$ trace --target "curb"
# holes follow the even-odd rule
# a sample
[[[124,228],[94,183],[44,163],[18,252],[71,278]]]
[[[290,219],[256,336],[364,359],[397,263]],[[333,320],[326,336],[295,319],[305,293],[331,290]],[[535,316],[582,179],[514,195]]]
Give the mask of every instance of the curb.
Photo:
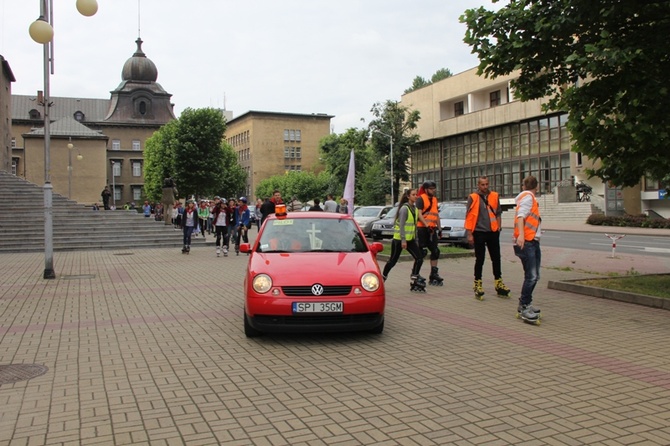
[[[666,310],[670,310],[670,299],[633,293],[612,290],[584,285],[577,283],[589,279],[574,279],[574,280],[552,281],[548,281],[548,288],[574,293],[623,302],[636,304],[654,308],[658,308]]]
[[[468,252],[466,253],[441,253],[439,259],[459,258],[474,257],[474,252]],[[401,255],[398,261],[400,262],[407,261],[413,261],[413,256],[404,254],[406,255]],[[388,261],[391,255],[383,254],[378,254],[377,257],[378,260]]]

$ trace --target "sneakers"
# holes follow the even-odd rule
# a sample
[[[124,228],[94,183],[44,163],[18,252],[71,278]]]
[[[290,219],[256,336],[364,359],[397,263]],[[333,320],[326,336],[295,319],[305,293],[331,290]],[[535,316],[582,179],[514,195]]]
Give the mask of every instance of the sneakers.
[[[217,247],[216,250],[216,256],[219,257],[220,257],[220,255],[221,251],[219,247]]]
[[[500,278],[495,280],[495,290],[498,296],[501,297],[509,297],[510,291],[510,289],[503,283],[502,278]]]
[[[227,247],[224,247],[223,250],[224,257],[227,257],[228,255],[228,251]]]

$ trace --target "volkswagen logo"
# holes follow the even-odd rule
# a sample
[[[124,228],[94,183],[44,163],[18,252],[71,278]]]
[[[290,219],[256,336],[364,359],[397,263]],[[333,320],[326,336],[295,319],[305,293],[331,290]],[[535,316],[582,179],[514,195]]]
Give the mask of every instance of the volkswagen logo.
[[[318,296],[323,294],[324,290],[323,286],[320,284],[314,284],[311,288],[311,290],[312,294]]]

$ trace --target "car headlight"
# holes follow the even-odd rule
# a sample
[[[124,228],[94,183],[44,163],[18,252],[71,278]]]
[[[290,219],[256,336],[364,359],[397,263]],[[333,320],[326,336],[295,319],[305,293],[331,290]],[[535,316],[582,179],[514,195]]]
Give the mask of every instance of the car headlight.
[[[376,223],[374,225],[373,223],[372,229],[381,229],[381,225]]]
[[[252,284],[253,289],[258,293],[263,294],[268,292],[272,287],[272,280],[269,275],[263,274],[259,274],[253,279]]]
[[[365,273],[361,278],[361,285],[366,291],[371,292],[376,291],[379,287],[380,283],[377,275],[372,273]]]

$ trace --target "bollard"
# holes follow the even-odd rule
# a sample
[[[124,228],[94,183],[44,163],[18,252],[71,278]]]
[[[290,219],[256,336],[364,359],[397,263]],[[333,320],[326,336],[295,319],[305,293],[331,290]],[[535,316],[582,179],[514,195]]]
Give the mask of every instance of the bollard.
[[[612,240],[612,253],[611,258],[614,258],[615,254],[616,244],[616,240],[625,237],[625,233],[624,235],[612,235],[606,234],[604,235]]]

